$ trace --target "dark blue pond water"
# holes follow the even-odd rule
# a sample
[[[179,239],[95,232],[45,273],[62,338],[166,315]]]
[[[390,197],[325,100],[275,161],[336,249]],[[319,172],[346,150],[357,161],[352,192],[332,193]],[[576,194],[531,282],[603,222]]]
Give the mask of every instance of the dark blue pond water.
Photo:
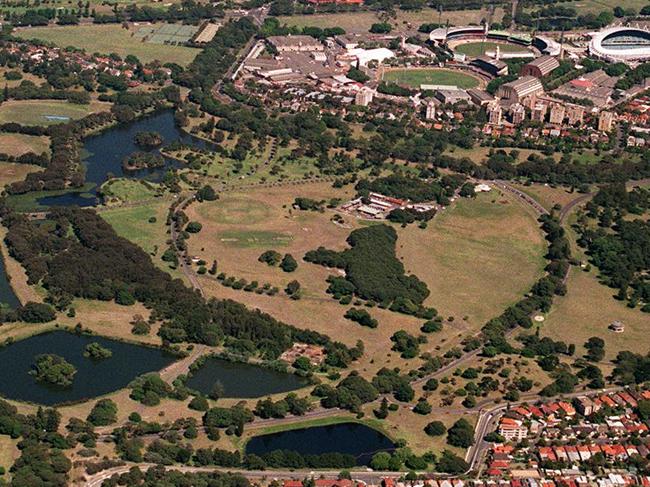
[[[80,336],[63,331],[54,331],[22,340],[0,349],[0,395],[6,398],[50,405],[92,398],[123,388],[133,379],[141,374],[160,370],[176,360],[173,356],[159,349],[121,342],[98,336]],[[46,353],[52,353],[63,357],[78,369],[72,385],[64,388],[40,383],[29,373],[35,361],[34,357]],[[94,361],[83,356],[85,346],[92,342],[96,342],[112,351],[112,357],[104,360]]]
[[[13,308],[17,307],[20,304],[10,285],[5,269],[4,264],[2,257],[0,257],[0,303],[7,304]]]
[[[220,382],[223,387],[225,397],[250,398],[285,392],[301,388],[308,384],[308,380],[292,374],[280,372],[254,365],[244,363],[232,362],[215,358],[209,358],[202,367],[194,372],[187,382],[187,386],[208,395],[216,382]]]
[[[374,454],[380,451],[390,451],[395,449],[395,444],[387,437],[381,433],[365,425],[354,423],[343,423],[341,424],[306,428],[253,437],[246,445],[246,453],[261,455],[277,450],[287,450],[296,451],[304,455],[330,453],[335,452],[354,455],[357,459],[358,465],[367,465]]]
[[[86,168],[86,182],[96,185],[93,189],[84,193],[72,192],[56,196],[50,196],[38,199],[38,203],[44,206],[78,206],[82,207],[93,206],[97,204],[96,190],[111,177],[124,177],[146,179],[152,181],[159,181],[169,167],[177,166],[177,162],[166,158],[166,166],[157,169],[125,172],[122,167],[122,160],[134,152],[144,150],[134,143],[134,138],[137,133],[143,131],[156,131],[162,135],[165,145],[175,141],[179,141],[202,148],[206,148],[206,143],[189,135],[178,128],[174,122],[174,114],[172,110],[163,110],[156,113],[127,124],[114,127],[84,140],[84,151],[87,155],[83,161]],[[159,148],[154,148],[147,152],[158,153]]]

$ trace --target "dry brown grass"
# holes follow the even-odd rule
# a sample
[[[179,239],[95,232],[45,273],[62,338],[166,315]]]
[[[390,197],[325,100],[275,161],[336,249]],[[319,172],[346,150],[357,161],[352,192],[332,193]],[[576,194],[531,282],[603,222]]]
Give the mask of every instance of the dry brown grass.
[[[49,139],[46,137],[41,137],[18,134],[5,133],[0,135],[0,152],[17,157],[30,152],[40,154],[44,152],[49,153]]]
[[[0,250],[4,263],[6,272],[11,286],[19,301],[23,304],[30,301],[37,302],[41,302],[43,298],[39,288],[35,286],[29,286],[27,275],[21,264],[10,256],[4,240],[7,231],[5,227],[0,227]]]
[[[2,190],[5,186],[14,182],[24,180],[27,174],[40,170],[38,166],[26,164],[21,164],[5,162],[0,162],[0,190]],[[5,149],[0,149],[1,153]]]
[[[395,31],[402,32],[416,30],[423,23],[444,23],[448,21],[452,25],[478,24],[488,17],[487,9],[475,10],[464,10],[444,12],[440,16],[438,10],[427,8],[420,11],[397,11],[397,18],[389,20]],[[317,26],[322,28],[329,27],[341,27],[348,32],[361,33],[367,33],[372,24],[380,21],[376,13],[372,12],[350,12],[348,13],[301,15],[287,17],[279,17],[280,23],[292,26]],[[502,8],[497,8],[492,18],[492,22],[498,22],[502,17],[504,12]]]
[[[454,316],[456,322],[466,316],[471,329],[477,329],[489,319],[497,315],[511,303],[521,298],[531,285],[541,274],[543,266],[544,241],[535,219],[528,214],[522,206],[507,196],[494,191],[481,194],[474,200],[460,199],[434,218],[425,231],[413,225],[401,230],[398,245],[398,253],[404,262],[407,272],[412,272],[426,282],[431,292],[425,303],[438,309],[443,316]],[[464,330],[461,324],[453,324],[460,331]]]
[[[19,457],[20,453],[17,447],[18,439],[12,439],[11,437],[4,435],[0,435],[0,466],[5,468],[4,469],[8,472],[10,468],[13,464],[15,460]],[[0,476],[1,478],[6,476]]]

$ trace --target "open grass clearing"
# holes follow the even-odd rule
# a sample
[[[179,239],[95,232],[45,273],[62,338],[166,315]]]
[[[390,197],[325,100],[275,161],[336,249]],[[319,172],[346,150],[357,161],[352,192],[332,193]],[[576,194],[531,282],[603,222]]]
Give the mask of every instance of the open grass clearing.
[[[49,153],[49,139],[46,137],[40,137],[21,134],[0,133],[0,152],[11,156],[18,157],[29,152],[32,152],[38,154]]]
[[[448,20],[451,25],[458,25],[479,24],[483,20],[488,18],[488,9],[451,11],[439,13],[436,9],[426,8],[419,11],[396,11],[397,18],[390,21],[395,30],[402,31],[416,30],[422,23],[440,23],[445,24]],[[317,26],[322,28],[331,27],[340,27],[349,32],[366,33],[372,24],[380,21],[376,13],[372,12],[347,12],[345,13],[302,15],[278,17],[280,23],[290,26]],[[503,8],[496,8],[491,20],[498,23],[504,14]]]
[[[478,329],[489,319],[499,314],[509,305],[519,300],[542,274],[544,265],[545,242],[534,218],[518,203],[509,196],[493,190],[488,193],[479,194],[476,199],[461,199],[435,217],[424,231],[413,224],[401,231],[398,243],[398,254],[402,260],[408,273],[414,273],[427,284],[431,292],[425,303],[436,308],[444,317],[453,316],[460,321],[465,315],[472,329]]]
[[[518,161],[523,162],[531,155],[536,155],[543,156],[541,151],[533,149],[507,148],[508,147],[495,149],[496,148],[490,147],[476,146],[468,149],[455,146],[451,146],[445,150],[445,155],[449,155],[458,158],[468,157],[475,163],[485,163],[491,151],[504,150],[508,153],[515,151],[519,152]],[[559,156],[555,153],[554,158],[559,161]]]
[[[0,435],[0,467],[4,468],[7,473],[15,461],[20,455],[20,451],[17,447],[18,439],[13,439],[7,435]],[[4,476],[0,476],[0,478],[8,476],[5,474]]]
[[[648,326],[648,314],[635,309],[628,308],[624,302],[613,299],[617,291],[602,284],[598,281],[596,268],[586,272],[578,268],[573,268],[567,283],[567,295],[555,298],[553,307],[541,328],[543,335],[577,345],[577,355],[584,353],[583,345],[589,337],[596,336],[603,338],[606,343],[605,350],[607,359],[614,359],[618,351],[625,350],[646,354],[650,348],[647,338]],[[612,333],[607,327],[615,320],[621,321],[625,326],[624,333]]]
[[[112,179],[103,184],[101,188],[102,192],[105,196],[105,204],[117,203],[140,202],[152,199],[161,194],[160,186],[152,183],[137,179],[121,178],[116,179]]]
[[[540,184],[534,184],[529,186],[520,184],[513,184],[514,187],[530,196],[542,205],[547,211],[551,211],[554,205],[558,204],[564,207],[566,205],[575,199],[581,196],[581,194],[575,191],[571,192],[566,188],[560,186],[556,187]]]
[[[177,269],[171,269],[167,264],[161,260],[161,256],[167,247],[167,241],[169,237],[166,221],[168,202],[160,201],[134,207],[113,208],[99,213],[115,230],[119,235],[131,241],[139,246],[150,255],[154,264],[174,277],[184,279],[183,274]],[[150,222],[152,218],[156,220]]]
[[[57,100],[10,100],[0,105],[0,123],[6,123],[13,122],[25,125],[52,125],[82,118],[91,113],[110,110],[110,104],[101,102],[92,102],[87,105],[80,105]]]
[[[638,13],[642,7],[649,5],[646,0],[623,0],[614,4],[607,0],[576,0],[562,3],[564,7],[574,7],[579,15],[590,14],[598,14],[604,11],[611,12],[614,6],[619,6],[625,9],[633,8]],[[538,9],[541,6],[535,5],[535,8],[525,8],[526,11]]]
[[[476,88],[479,84],[479,80],[470,75],[456,71],[444,69],[395,69],[384,72],[383,80],[419,89],[421,84],[438,85],[447,85],[456,86],[463,89]]]
[[[39,85],[47,81],[45,79],[35,75],[31,73],[27,73],[23,72],[18,68],[0,67],[0,81],[3,87],[6,85],[10,88],[13,88],[20,85],[24,81],[30,81],[38,85]],[[9,72],[19,72],[22,76],[22,78],[18,80],[10,80],[5,77],[5,74]]]
[[[465,54],[469,57],[477,57],[483,55],[487,52],[495,52],[497,47],[499,47],[500,51],[504,53],[529,53],[530,51],[526,47],[512,44],[491,42],[489,40],[484,42],[473,42],[463,43],[455,46],[454,50],[459,53]]]
[[[164,63],[169,62],[185,65],[189,64],[199,52],[198,49],[181,46],[147,43],[135,36],[135,30],[124,29],[120,24],[112,24],[108,25],[53,26],[42,27],[24,28],[17,30],[16,35],[25,39],[37,39],[53,43],[63,48],[71,46],[82,49],[89,53],[111,54],[115,53],[123,57],[130,54],[134,55],[145,63],[158,60]]]
[[[25,179],[26,175],[35,171],[42,170],[39,166],[33,165],[4,162],[0,162],[0,190],[7,185],[17,181],[21,181]]]

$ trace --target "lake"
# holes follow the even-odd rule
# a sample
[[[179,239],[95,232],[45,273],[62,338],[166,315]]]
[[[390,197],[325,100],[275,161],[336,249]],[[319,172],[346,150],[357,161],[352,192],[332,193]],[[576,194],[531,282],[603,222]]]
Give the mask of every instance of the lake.
[[[289,450],[298,452],[304,455],[312,454],[312,455],[335,452],[339,453],[350,454],[356,457],[358,465],[368,465],[374,454],[380,451],[393,451],[396,446],[387,436],[365,425],[356,423],[343,423],[334,425],[311,427],[252,437],[246,445],[246,453],[260,455],[276,450]]]
[[[9,283],[8,275],[7,275],[4,263],[4,259],[0,256],[0,303],[7,304],[13,308],[15,308],[20,305],[20,303]]]
[[[103,395],[125,387],[136,377],[142,374],[160,370],[176,360],[174,356],[160,349],[122,342],[98,336],[78,335],[64,331],[53,331],[28,338],[0,348],[0,395],[6,398],[31,402],[50,406],[66,402],[78,401]],[[78,369],[71,387],[64,388],[50,385],[39,382],[29,373],[35,361],[34,356],[51,352],[63,357]],[[85,346],[92,342],[96,342],[112,351],[112,357],[104,360],[94,361],[83,356]]]
[[[186,384],[190,388],[208,395],[217,381],[222,384],[224,391],[224,397],[249,398],[258,397],[278,393],[288,392],[306,386],[309,381],[294,374],[285,373],[250,364],[230,361],[211,357],[197,370],[193,374],[188,380]]]
[[[137,133],[143,131],[154,131],[160,133],[163,138],[163,146],[175,141],[179,141],[201,148],[206,148],[206,143],[191,136],[177,127],[174,121],[174,112],[169,108],[126,124],[116,126],[84,139],[83,154],[87,154],[83,159],[83,163],[86,169],[86,182],[96,185],[92,190],[85,192],[71,192],[61,195],[47,196],[37,200],[40,205],[47,206],[78,206],[83,207],[94,206],[98,203],[97,198],[97,189],[111,177],[124,177],[146,179],[150,181],[159,181],[169,167],[177,167],[180,163],[168,158],[164,167],[125,172],[122,167],[122,160],[134,152],[139,151],[158,153],[160,148],[146,150],[134,144],[134,138]]]

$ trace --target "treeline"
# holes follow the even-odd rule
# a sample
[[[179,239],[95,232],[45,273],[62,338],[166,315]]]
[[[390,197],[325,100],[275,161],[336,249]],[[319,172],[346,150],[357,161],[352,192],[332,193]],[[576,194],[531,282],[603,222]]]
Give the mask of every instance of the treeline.
[[[162,485],[178,486],[183,485],[206,485],[222,487],[250,487],[249,481],[243,476],[226,473],[222,473],[217,471],[211,472],[202,472],[190,473],[167,469],[163,466],[154,466],[143,472],[137,467],[132,468],[126,473],[120,475],[116,475],[104,481],[103,485],[111,487],[118,485],[123,485],[129,487],[158,487]]]
[[[421,178],[399,174],[392,174],[387,176],[376,178],[372,180],[361,179],[354,188],[363,196],[367,196],[368,192],[375,192],[388,196],[408,200],[417,203],[431,201],[435,201],[442,204],[448,204],[448,199],[445,194],[443,187],[437,182],[430,182]]]
[[[355,230],[349,234],[347,241],[351,248],[340,252],[329,250],[322,247],[316,250],[307,252],[304,258],[306,261],[330,267],[345,269],[345,280],[349,285],[349,290],[360,298],[388,306],[397,305],[400,311],[411,309],[413,315],[419,311],[424,300],[429,294],[427,286],[414,275],[406,275],[403,265],[396,256],[397,232],[390,226],[381,224]]]
[[[229,344],[245,343],[250,348],[257,349],[263,358],[274,359],[295,342],[304,342],[324,346],[327,352],[326,364],[343,368],[361,355],[359,348],[351,349],[318,333],[289,326],[260,311],[251,311],[241,304],[228,300],[207,300],[153,265],[150,256],[136,245],[116,234],[112,227],[93,211],[70,208],[54,208],[48,216],[57,224],[53,227],[40,226],[3,208],[3,224],[9,229],[5,240],[12,257],[16,258],[25,268],[30,284],[41,283],[53,299],[69,300],[72,296],[90,299],[109,300],[127,296],[150,307],[154,318],[163,322],[159,334],[166,342],[188,341],[215,345],[227,338]]]

